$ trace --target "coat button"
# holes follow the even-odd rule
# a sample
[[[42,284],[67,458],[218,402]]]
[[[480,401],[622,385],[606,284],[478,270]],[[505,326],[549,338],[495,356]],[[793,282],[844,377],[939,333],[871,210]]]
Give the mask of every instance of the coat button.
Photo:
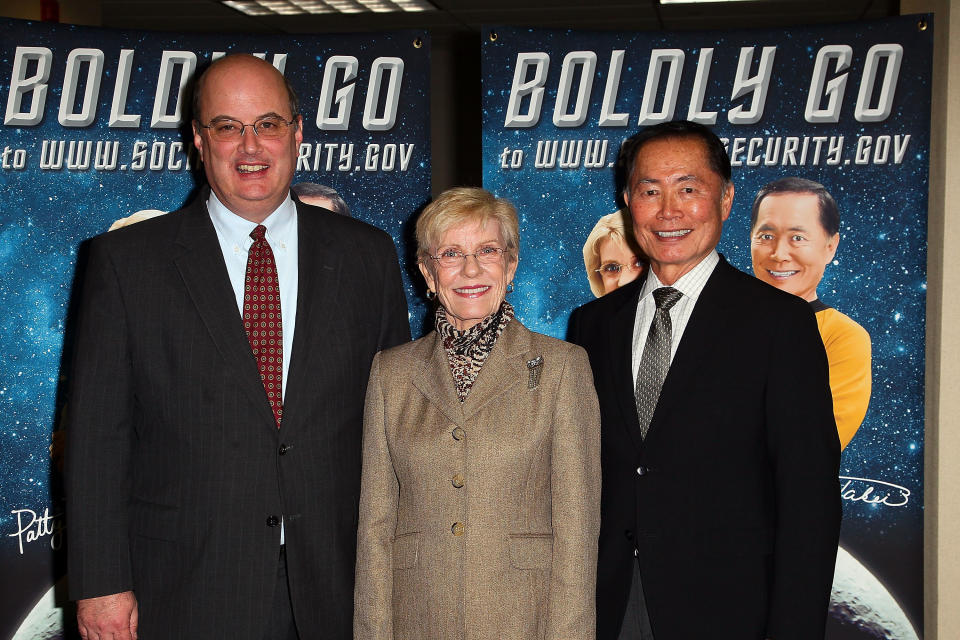
[[[631,530],[627,529],[624,533],[627,540],[633,540],[633,533]]]
[[[462,474],[457,473],[451,478],[452,484],[455,488],[460,488],[464,486],[464,478]]]
[[[281,444],[278,449],[278,453],[281,457],[282,456],[286,454],[290,448],[289,446],[285,444]]]
[[[637,467],[636,471],[638,476],[643,476],[649,473],[650,469],[642,465],[641,465]]]
[[[464,527],[463,523],[457,522],[451,526],[451,531],[453,535],[459,537],[464,534]]]
[[[452,436],[455,440],[460,441],[465,438],[465,431],[461,427],[457,426],[452,431]]]
[[[266,519],[266,523],[268,527],[274,527],[279,526],[280,520],[277,516],[271,515]]]

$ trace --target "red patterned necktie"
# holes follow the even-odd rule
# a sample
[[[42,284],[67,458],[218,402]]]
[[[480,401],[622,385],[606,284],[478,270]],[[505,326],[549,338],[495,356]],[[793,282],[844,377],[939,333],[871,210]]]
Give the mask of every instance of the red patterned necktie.
[[[283,352],[281,313],[281,304],[277,271],[272,250],[265,238],[266,226],[259,225],[249,234],[254,241],[249,250],[245,278],[243,316],[244,325],[278,428],[282,418],[282,374]]]

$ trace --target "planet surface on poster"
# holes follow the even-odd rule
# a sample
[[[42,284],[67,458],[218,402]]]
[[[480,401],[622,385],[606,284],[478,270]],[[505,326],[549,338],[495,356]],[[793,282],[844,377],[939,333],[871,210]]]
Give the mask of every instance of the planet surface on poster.
[[[72,602],[57,602],[57,593],[65,595],[66,577],[62,579],[39,598],[10,640],[61,640],[76,637],[75,608]],[[64,620],[69,620],[73,635],[64,632]]]
[[[886,588],[871,571],[844,548],[839,547],[829,610],[831,620],[828,626],[827,638],[839,640],[919,640],[919,637],[902,608]]]

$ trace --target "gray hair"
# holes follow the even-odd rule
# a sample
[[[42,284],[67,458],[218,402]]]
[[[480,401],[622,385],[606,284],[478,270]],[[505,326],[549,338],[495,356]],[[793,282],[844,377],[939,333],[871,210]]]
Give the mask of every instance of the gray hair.
[[[306,182],[302,182],[293,185],[291,189],[298,198],[322,198],[330,202],[330,209],[336,213],[350,217],[352,212],[347,204],[335,189],[329,186],[321,184]]]

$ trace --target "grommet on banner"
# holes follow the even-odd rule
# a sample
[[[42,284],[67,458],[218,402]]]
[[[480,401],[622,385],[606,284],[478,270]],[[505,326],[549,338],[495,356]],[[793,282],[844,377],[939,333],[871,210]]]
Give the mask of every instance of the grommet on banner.
[[[495,42],[498,38],[498,34],[494,31],[490,31],[489,38],[491,42]]]
[[[423,47],[423,43],[422,38],[418,37],[416,38],[415,38],[413,42],[413,46],[418,49]]]
[[[917,27],[919,31],[924,31],[926,30],[928,26],[926,21],[922,19],[917,22]]]

